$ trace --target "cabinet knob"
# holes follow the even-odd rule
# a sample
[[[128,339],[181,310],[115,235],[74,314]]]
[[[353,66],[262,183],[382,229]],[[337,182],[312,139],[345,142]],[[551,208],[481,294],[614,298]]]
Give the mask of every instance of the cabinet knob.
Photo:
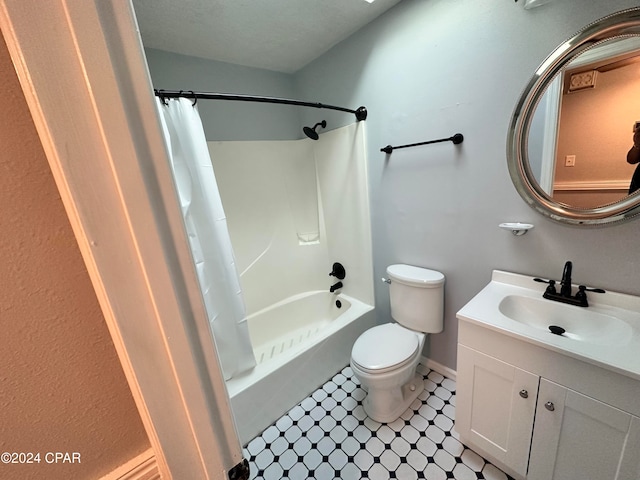
[[[528,398],[528,394],[527,390],[524,389],[519,392],[520,397],[522,397],[524,399]]]
[[[545,404],[545,408],[550,411],[554,411],[555,409],[555,407],[553,403],[551,402],[546,402]]]

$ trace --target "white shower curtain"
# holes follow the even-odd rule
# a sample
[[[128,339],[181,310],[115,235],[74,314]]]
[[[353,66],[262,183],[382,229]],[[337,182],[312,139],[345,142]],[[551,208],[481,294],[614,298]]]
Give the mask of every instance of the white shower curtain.
[[[161,119],[186,228],[207,313],[225,380],[256,366],[246,321],[246,311],[227,225],[199,113],[190,99],[181,98],[168,100],[168,106],[157,99]]]

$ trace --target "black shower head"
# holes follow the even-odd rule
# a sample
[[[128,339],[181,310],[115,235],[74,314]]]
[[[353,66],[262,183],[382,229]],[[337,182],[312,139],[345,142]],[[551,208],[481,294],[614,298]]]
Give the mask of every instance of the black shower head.
[[[315,124],[314,127],[303,127],[303,131],[305,135],[309,138],[313,140],[317,140],[319,139],[319,135],[316,131],[317,127],[320,126],[325,129],[327,124],[325,120],[324,120],[320,122]]]

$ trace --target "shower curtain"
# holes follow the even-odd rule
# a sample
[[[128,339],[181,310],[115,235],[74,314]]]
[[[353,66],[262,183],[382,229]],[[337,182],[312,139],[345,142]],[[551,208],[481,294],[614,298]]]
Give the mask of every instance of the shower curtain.
[[[157,99],[158,108],[177,189],[183,217],[201,290],[224,377],[228,379],[253,367],[256,363],[251,344],[246,319],[246,311],[225,216],[220,197],[199,113],[191,100],[180,98],[167,100],[167,106]]]

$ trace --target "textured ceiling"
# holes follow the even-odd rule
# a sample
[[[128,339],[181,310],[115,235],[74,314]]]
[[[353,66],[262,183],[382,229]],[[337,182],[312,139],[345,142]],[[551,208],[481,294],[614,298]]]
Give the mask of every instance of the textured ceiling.
[[[401,0],[376,0],[372,5],[362,0],[133,0],[143,42],[146,47],[242,65],[289,73],[295,72],[399,2]]]

